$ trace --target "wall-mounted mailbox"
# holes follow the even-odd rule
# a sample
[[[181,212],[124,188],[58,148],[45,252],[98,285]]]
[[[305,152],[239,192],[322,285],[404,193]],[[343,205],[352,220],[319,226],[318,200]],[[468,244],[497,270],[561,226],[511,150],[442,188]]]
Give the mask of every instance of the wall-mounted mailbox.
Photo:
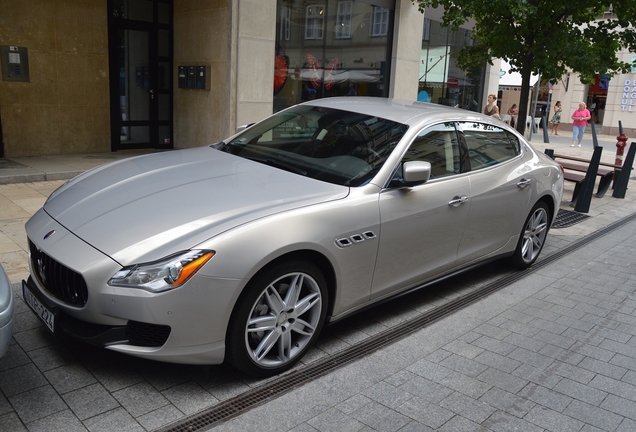
[[[2,69],[3,81],[26,82],[30,81],[29,73],[28,52],[27,47],[9,46],[2,45],[0,48],[0,61]]]
[[[196,88],[206,90],[210,89],[209,80],[209,75],[210,75],[208,66],[196,66]]]
[[[210,90],[210,66],[178,66],[178,88],[191,89],[197,89]]]
[[[178,88],[187,88],[187,71],[185,66],[178,66]]]

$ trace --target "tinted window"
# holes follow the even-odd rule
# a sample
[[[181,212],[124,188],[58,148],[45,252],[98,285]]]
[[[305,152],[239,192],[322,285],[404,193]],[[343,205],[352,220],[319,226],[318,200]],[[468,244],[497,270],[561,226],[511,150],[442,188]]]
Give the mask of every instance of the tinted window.
[[[432,169],[431,174],[433,178],[437,178],[459,173],[459,148],[457,142],[457,137],[453,123],[443,123],[425,129],[415,138],[403,158],[403,162],[410,161],[427,161],[431,163]]]
[[[498,164],[513,158],[519,154],[519,142],[515,136],[507,132],[502,128],[487,124],[474,122],[460,122],[458,125],[465,138],[472,170],[480,169]]]

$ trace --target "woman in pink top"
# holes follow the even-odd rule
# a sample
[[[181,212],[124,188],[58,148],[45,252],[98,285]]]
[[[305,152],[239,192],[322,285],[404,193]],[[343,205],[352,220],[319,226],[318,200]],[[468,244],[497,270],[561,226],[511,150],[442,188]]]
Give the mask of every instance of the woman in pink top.
[[[578,142],[578,147],[581,147],[581,142],[587,125],[587,121],[591,119],[591,115],[590,111],[586,107],[586,103],[581,102],[578,109],[572,114],[573,126],[573,141],[570,147],[574,147]]]

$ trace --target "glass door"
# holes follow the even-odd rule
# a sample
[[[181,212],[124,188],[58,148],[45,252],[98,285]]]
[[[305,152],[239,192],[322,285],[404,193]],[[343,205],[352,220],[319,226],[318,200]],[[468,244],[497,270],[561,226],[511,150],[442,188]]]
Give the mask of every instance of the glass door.
[[[172,135],[172,0],[109,0],[109,51],[111,122],[111,147],[113,151],[137,148],[173,148]]]

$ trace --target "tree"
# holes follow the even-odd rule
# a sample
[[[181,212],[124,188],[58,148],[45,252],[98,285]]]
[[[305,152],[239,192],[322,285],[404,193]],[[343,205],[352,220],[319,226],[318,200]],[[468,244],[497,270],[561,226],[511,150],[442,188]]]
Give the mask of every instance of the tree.
[[[476,21],[472,32],[477,43],[466,47],[458,54],[457,63],[460,68],[467,69],[489,62],[492,66],[492,58],[508,59],[512,71],[519,71],[523,77],[520,97],[519,118],[526,119],[530,90],[530,77],[533,72],[555,83],[569,71],[578,73],[583,83],[593,83],[595,74],[612,76],[617,73],[629,73],[631,65],[618,59],[618,51],[627,48],[636,53],[636,0],[626,0],[610,1],[604,0],[412,0],[422,13],[426,7],[444,7],[443,24],[456,30],[469,19]],[[523,135],[526,125],[525,121],[518,121],[516,127]],[[612,8],[613,14],[604,13]]]

